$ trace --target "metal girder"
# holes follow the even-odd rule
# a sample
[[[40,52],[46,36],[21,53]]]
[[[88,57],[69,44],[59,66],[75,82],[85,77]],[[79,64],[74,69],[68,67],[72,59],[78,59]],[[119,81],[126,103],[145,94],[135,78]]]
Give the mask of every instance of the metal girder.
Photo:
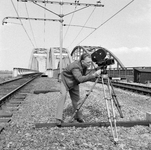
[[[48,1],[40,0],[18,0],[16,1],[24,2],[28,2],[41,3],[46,3],[55,4],[66,5],[70,5],[83,6],[91,6],[100,7],[104,7],[104,5],[100,4],[102,3],[90,4],[84,3],[74,2],[76,3],[70,2],[61,2],[57,1],[59,2],[55,1],[50,1],[46,0]]]
[[[4,21],[7,19],[18,19],[31,20],[40,21],[38,20],[43,21],[60,21],[60,19],[47,19],[39,18],[35,18],[21,17],[5,17],[2,22],[2,24],[6,23],[8,23]]]
[[[63,24],[63,26],[70,26],[77,27],[81,27],[91,29],[97,29],[93,27],[84,26],[84,27],[80,25],[73,25],[67,24]]]
[[[75,51],[81,49],[86,52],[91,53],[99,49],[102,49],[106,51],[107,53],[108,54],[114,58],[122,69],[124,69],[125,68],[121,61],[110,51],[107,49],[100,46],[77,46],[72,50],[71,55],[71,56],[75,53],[73,52],[77,52]]]

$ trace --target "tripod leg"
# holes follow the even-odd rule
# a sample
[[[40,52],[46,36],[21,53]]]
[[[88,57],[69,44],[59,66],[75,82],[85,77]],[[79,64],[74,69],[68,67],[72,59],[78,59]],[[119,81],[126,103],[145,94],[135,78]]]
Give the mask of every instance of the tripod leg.
[[[123,118],[123,114],[121,110],[121,107],[117,99],[113,86],[109,78],[109,83],[111,87],[112,91],[112,94],[111,94],[115,105],[119,113],[121,118]]]
[[[109,83],[109,79],[107,78],[106,77],[107,81],[107,85],[109,97],[108,99],[105,91],[104,83],[104,79],[102,77],[102,82],[104,94],[104,98],[106,102],[107,111],[108,115],[108,119],[110,124],[113,137],[115,143],[116,142],[118,141],[118,137],[116,125],[116,120],[114,108],[113,101],[111,94],[111,88]],[[111,104],[111,110],[112,110],[110,113],[109,107],[109,103],[108,105],[109,101]]]
[[[70,120],[68,121],[71,122],[72,122],[76,114],[80,109],[90,94],[98,81],[100,77],[100,75],[96,80],[95,82],[89,91],[88,94],[87,93],[84,99],[83,99],[81,103],[80,103],[75,111],[72,116]]]
[[[116,123],[116,117],[114,107],[114,100],[112,95],[113,89],[112,91],[112,87],[110,83],[111,83],[108,77],[108,87],[110,88],[109,91],[111,99],[110,99],[112,112],[113,117],[112,115],[113,119],[114,127],[114,130],[116,137],[114,137],[114,141],[117,142],[118,140],[117,128]]]
[[[113,117],[112,115],[113,119],[114,127],[114,131],[115,135],[114,136],[114,141],[117,142],[118,140],[117,128],[116,123],[116,118],[114,109],[113,100],[114,99],[111,99],[111,103],[112,113]]]

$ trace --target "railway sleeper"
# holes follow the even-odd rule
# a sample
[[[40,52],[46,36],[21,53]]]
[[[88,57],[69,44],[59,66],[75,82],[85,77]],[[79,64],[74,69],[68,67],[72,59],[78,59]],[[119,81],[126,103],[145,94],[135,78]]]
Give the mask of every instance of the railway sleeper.
[[[19,101],[23,102],[24,100],[24,98],[19,98],[21,99],[17,98],[18,99],[14,98],[11,98],[11,101]]]
[[[6,103],[6,104],[2,106],[2,108],[5,107],[18,107],[20,105],[18,104]]]
[[[7,127],[9,123],[7,122],[0,122],[0,133]]]
[[[32,93],[37,94],[43,94],[51,92],[60,92],[60,90],[55,89],[51,89],[49,90],[37,90]]]
[[[81,128],[90,127],[97,127],[95,126],[100,127],[109,127],[110,125],[110,123],[108,122],[92,122],[90,123],[63,123],[58,127],[83,127]],[[119,126],[128,127],[132,127],[136,125],[150,126],[151,122],[151,121],[143,120],[138,121],[138,120],[136,121],[120,121],[118,122],[117,120],[116,125]],[[51,127],[57,127],[57,124],[55,123],[37,123],[36,125],[35,123],[35,128]]]
[[[19,109],[19,105],[23,102],[21,101],[19,101],[19,103],[14,102],[16,103],[10,103],[10,101],[6,103],[4,103],[6,104],[2,106],[2,110],[10,112],[15,111],[17,111]]]
[[[7,118],[12,117],[13,113],[9,111],[4,110],[0,110],[0,118],[5,117],[9,117]]]
[[[0,124],[3,123],[7,123],[11,121],[11,119],[9,118],[0,118]]]
[[[26,98],[26,94],[16,94],[18,95],[14,95],[13,98],[18,99],[25,99]]]
[[[9,103],[12,104],[18,104],[18,105],[22,103],[24,101],[14,100],[10,100]]]
[[[26,89],[21,89],[20,94],[26,95],[25,96],[31,92],[30,90]]]
[[[18,107],[6,107],[4,110],[12,112],[16,111],[20,108]]]
[[[117,121],[116,124],[117,126],[130,127],[137,126],[135,125],[150,126],[151,124],[151,113],[146,113],[146,120],[126,121]],[[110,125],[110,123],[108,122],[89,122],[85,123],[62,123],[61,126],[58,127],[84,127],[82,128],[89,127],[96,127],[94,126],[103,127],[109,127]],[[36,125],[35,123],[35,128],[51,127],[57,127],[57,124],[55,123],[37,123]]]
[[[5,126],[2,124],[0,124],[0,134],[2,132]]]

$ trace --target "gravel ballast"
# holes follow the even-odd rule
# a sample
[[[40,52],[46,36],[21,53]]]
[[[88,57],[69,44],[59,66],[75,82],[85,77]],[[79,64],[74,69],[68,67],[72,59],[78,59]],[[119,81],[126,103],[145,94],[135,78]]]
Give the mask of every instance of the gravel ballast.
[[[35,123],[50,123],[55,121],[55,115],[57,103],[60,97],[60,92],[51,92],[44,94],[34,94],[34,90],[44,90],[59,89],[59,82],[55,79],[43,77],[43,78],[36,79],[34,83],[29,87],[31,90],[24,101],[20,106],[19,110],[15,112],[10,123],[0,135],[0,150],[151,150],[151,127],[144,126],[124,127],[117,127],[118,137],[119,135],[119,141],[117,145],[114,144],[112,135],[110,127],[94,127],[80,128],[70,127],[60,128],[56,127],[52,128],[35,128]],[[122,108],[124,118],[121,118],[116,110],[117,120],[118,121],[144,120],[146,116],[146,112],[151,112],[151,98],[147,96],[140,95],[114,88],[117,98]],[[86,122],[108,121],[106,108],[105,101],[103,97],[103,92],[102,85],[97,84],[93,91],[89,96],[83,106],[81,110],[84,118]],[[64,121],[68,121],[72,115],[73,111],[70,98],[68,94],[65,105],[64,114]],[[83,99],[94,83],[90,82],[80,84],[81,99]]]

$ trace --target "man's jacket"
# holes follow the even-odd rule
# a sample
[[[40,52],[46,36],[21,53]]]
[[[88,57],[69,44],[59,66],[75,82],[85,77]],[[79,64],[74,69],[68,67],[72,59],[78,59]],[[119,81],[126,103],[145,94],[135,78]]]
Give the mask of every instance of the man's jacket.
[[[95,78],[94,75],[85,75],[86,71],[87,68],[84,68],[81,63],[80,61],[74,61],[74,62],[67,66],[67,68],[66,68],[62,71],[61,76],[62,81],[64,84],[67,90],[73,89],[72,88],[80,83],[87,82],[85,81],[90,81],[90,80]]]

